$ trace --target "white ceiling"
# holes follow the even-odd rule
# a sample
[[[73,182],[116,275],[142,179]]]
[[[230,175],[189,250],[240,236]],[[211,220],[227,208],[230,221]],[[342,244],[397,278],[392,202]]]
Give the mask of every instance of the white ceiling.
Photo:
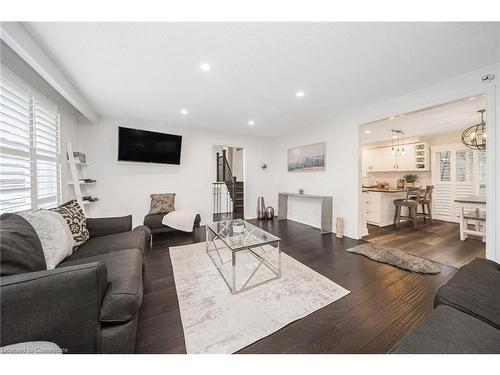
[[[366,124],[361,126],[361,133],[362,144],[368,144],[390,140],[392,135],[391,130],[401,130],[405,133],[405,137],[427,136],[452,132],[461,131],[468,127],[480,122],[480,115],[477,111],[486,107],[486,100],[484,96],[477,96],[479,97],[465,98],[462,100],[406,114],[391,116],[395,118],[390,118]],[[368,134],[364,131],[370,130]]]
[[[97,112],[109,116],[163,121],[172,125],[212,128],[270,136],[279,136],[293,129],[326,122],[334,117],[497,62],[500,30],[499,23],[26,23],[27,28],[80,90]],[[213,69],[207,73],[198,69],[201,62],[209,62]],[[296,90],[303,90],[306,95],[300,99],[295,97]],[[248,128],[248,120],[255,120],[255,127]],[[188,109],[189,115],[179,114],[181,108]]]

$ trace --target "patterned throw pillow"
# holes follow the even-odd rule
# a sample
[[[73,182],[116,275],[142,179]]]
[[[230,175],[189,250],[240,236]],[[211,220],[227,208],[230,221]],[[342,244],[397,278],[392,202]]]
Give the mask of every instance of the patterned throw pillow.
[[[65,203],[58,207],[51,210],[60,214],[64,217],[69,227],[75,242],[74,243],[73,251],[83,244],[89,239],[90,235],[86,225],[86,220],[85,215],[83,210],[79,204],[76,200],[72,200]]]
[[[163,194],[151,194],[151,205],[149,214],[167,214],[171,212],[175,211],[175,193],[167,193]]]

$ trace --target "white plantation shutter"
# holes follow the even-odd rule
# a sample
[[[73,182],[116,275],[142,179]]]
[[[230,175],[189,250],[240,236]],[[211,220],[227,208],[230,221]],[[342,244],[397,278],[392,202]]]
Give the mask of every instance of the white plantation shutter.
[[[52,207],[56,206],[60,200],[59,129],[59,117],[56,106],[49,101],[33,91],[27,84],[7,69],[1,66],[0,77],[0,213]]]
[[[38,208],[49,208],[57,206],[59,201],[60,187],[59,148],[59,116],[56,106],[46,101],[35,94],[33,98],[34,140],[34,158],[36,161],[36,180],[37,190],[36,199]]]
[[[3,69],[0,79],[0,213],[26,210],[31,208],[31,159],[30,155],[31,143],[31,130],[29,89],[20,82],[15,82],[12,76],[7,78]]]
[[[486,153],[482,151],[467,149],[463,144],[452,144],[454,145],[433,146],[433,151],[432,183],[435,187],[433,195],[433,216],[437,219],[454,222],[458,222],[460,212],[455,200],[477,194],[482,194],[485,189],[481,190],[486,180]]]

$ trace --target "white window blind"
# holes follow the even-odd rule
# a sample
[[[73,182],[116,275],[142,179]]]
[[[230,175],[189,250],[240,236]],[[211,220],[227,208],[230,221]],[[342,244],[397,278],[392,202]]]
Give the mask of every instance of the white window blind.
[[[56,106],[33,90],[23,81],[7,69],[1,66],[0,84],[0,213],[55,207],[60,201],[60,195],[59,128],[59,115]]]
[[[440,162],[439,166],[440,176],[440,181],[450,181],[451,177],[451,167],[450,162],[451,164],[450,155],[450,151],[443,151],[435,153],[437,158],[438,156]]]
[[[456,153],[456,180],[462,182],[469,182],[474,180],[474,155],[473,150],[457,150]]]

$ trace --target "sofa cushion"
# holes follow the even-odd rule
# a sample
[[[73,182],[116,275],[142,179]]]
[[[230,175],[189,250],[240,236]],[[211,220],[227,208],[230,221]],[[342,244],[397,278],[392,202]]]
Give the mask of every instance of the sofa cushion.
[[[34,228],[41,242],[46,264],[48,270],[53,269],[62,261],[67,257],[72,254],[74,244],[74,240],[71,232],[63,216],[56,212],[41,209],[35,212],[28,212],[20,213]]]
[[[89,232],[86,225],[86,221],[85,214],[82,207],[80,205],[76,200],[71,200],[51,210],[62,215],[65,219],[68,225],[73,236],[75,242],[73,251],[75,250],[80,246],[84,244],[90,237]]]
[[[118,251],[125,249],[139,249],[143,254],[145,251],[149,233],[145,230],[139,228],[132,231],[96,237],[91,238],[74,253],[63,262],[86,258]]]
[[[108,287],[103,300],[101,308],[100,317],[101,321],[111,323],[131,321],[137,313],[142,303],[143,291],[142,268],[142,254],[140,250],[136,249],[126,249],[110,253],[61,263],[59,267],[65,267],[90,262],[94,262],[103,261],[106,267],[108,280]]]
[[[166,193],[162,194],[151,194],[151,203],[150,210],[149,214],[166,214],[175,210],[175,193]]]
[[[132,214],[127,216],[119,217],[91,218],[87,218],[86,223],[91,237],[95,237],[118,233],[127,232],[132,230]]]
[[[448,306],[443,305],[436,308],[423,323],[407,335],[392,349],[391,353],[406,354],[463,354],[500,353],[500,331],[487,324],[482,321]]]
[[[33,226],[25,219],[17,214],[9,213],[5,213],[0,216],[0,277],[44,270],[47,268],[41,242]]]
[[[500,265],[490,260],[477,258],[470,263],[460,268],[455,274],[450,281],[439,289],[435,298],[435,306],[442,305],[448,305],[484,321],[500,330],[500,293],[497,291],[500,286]]]

